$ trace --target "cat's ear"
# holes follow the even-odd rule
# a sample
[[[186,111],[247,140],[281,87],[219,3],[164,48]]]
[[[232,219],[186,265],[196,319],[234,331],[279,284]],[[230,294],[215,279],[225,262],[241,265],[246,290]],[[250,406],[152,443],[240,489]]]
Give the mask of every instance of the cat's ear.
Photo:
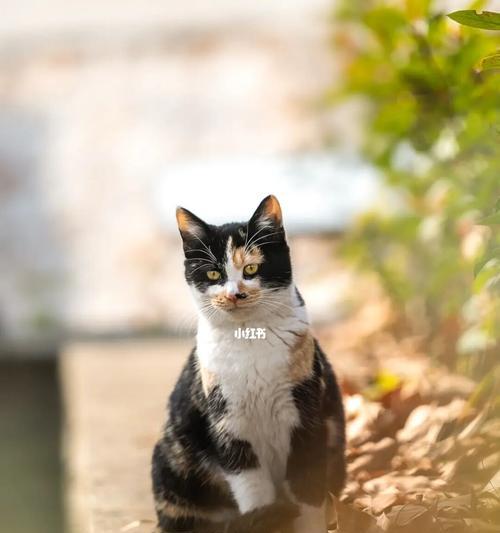
[[[262,200],[255,212],[250,219],[250,224],[252,224],[259,228],[264,227],[282,228],[283,224],[281,207],[277,199],[274,195],[270,195]]]
[[[176,212],[176,216],[179,230],[184,241],[189,240],[194,238],[202,240],[208,234],[208,227],[206,223],[188,210],[181,207],[177,207]]]

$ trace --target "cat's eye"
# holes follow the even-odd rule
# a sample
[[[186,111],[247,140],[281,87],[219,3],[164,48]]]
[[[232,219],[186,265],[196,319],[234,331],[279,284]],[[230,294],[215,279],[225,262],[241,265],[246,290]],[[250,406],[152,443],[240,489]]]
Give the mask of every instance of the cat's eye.
[[[258,270],[259,265],[257,264],[249,264],[244,267],[244,273],[247,275],[254,275]]]
[[[209,271],[207,271],[207,276],[209,280],[215,281],[219,279],[220,279],[221,275],[219,271],[213,270]]]

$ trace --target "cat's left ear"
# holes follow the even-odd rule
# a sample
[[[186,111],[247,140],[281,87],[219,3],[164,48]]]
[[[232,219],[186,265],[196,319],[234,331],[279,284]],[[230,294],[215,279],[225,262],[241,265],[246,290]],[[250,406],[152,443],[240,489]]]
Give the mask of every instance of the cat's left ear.
[[[260,228],[263,227],[283,228],[283,224],[282,213],[280,205],[277,199],[274,195],[270,195],[262,200],[257,209],[250,219],[250,224]]]
[[[176,212],[176,216],[179,230],[183,241],[189,240],[193,238],[203,240],[203,238],[207,236],[208,231],[208,227],[205,222],[185,208],[177,207]]]

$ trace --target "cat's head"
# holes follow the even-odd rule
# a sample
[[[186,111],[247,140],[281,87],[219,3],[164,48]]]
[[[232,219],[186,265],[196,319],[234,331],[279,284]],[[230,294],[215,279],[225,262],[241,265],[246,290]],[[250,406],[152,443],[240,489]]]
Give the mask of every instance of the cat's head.
[[[278,294],[290,286],[292,278],[290,256],[283,226],[281,207],[275,196],[270,195],[262,201],[248,222],[226,224],[219,226],[208,224],[186,209],[179,207],[176,213],[178,225],[181,234],[185,256],[185,277],[193,292],[200,311],[209,317],[215,316],[239,320],[247,318],[254,313],[265,310],[269,312],[279,308]]]

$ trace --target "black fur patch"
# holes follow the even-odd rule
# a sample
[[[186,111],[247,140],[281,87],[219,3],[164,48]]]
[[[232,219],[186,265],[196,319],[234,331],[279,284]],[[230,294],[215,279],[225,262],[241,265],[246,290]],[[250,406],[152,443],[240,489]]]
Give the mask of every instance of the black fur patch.
[[[344,484],[345,474],[344,452],[345,446],[345,423],[340,390],[331,366],[315,339],[315,350],[312,376],[294,387],[293,394],[295,404],[300,414],[301,425],[292,433],[291,451],[287,467],[287,477],[292,491],[298,500],[316,506],[322,505],[327,489],[338,495]],[[338,439],[330,450],[326,447],[327,435],[326,420],[329,416],[333,419],[337,429]],[[321,384],[322,380],[326,384],[324,392]]]
[[[300,306],[304,306],[305,304],[305,302],[300,292],[296,287],[295,289],[296,295],[299,302]]]
[[[258,465],[258,461],[256,456],[252,449],[251,445],[246,441],[235,439],[228,439],[227,437],[224,439],[219,439],[218,448],[218,458],[221,465],[225,471],[232,473],[237,473],[247,469],[256,468]]]
[[[209,393],[207,398],[208,408],[210,412],[211,417],[214,422],[221,420],[227,412],[227,401],[223,396],[221,392],[220,386],[217,385],[211,389]]]

